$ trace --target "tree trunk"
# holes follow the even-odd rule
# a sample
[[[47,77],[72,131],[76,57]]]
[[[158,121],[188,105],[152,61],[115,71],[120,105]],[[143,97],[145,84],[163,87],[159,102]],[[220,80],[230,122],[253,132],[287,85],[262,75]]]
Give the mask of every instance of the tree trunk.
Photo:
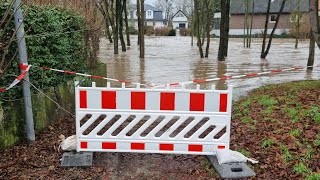
[[[226,20],[226,1],[221,0],[221,12],[220,29],[220,39],[219,43],[218,60],[220,61],[224,61],[225,59],[224,49],[225,43],[225,38],[223,38],[227,35],[225,35],[226,29],[225,31],[226,26],[225,28]]]
[[[269,0],[268,3],[266,18],[264,31],[263,36],[262,48],[260,58],[263,58],[265,50],[266,42],[268,27],[270,12],[271,0]]]
[[[141,20],[140,16],[141,16],[140,4],[140,0],[137,0],[137,12],[136,16],[137,14],[138,26],[138,38],[137,45],[139,45],[139,51],[140,49],[141,35],[140,36],[141,28]]]
[[[313,69],[314,62],[315,48],[315,40],[313,36],[312,29],[310,31],[310,41],[309,50],[309,54],[307,66],[308,69]]]
[[[301,13],[300,10],[301,0],[298,0],[298,7],[296,15],[297,15],[297,22],[294,22],[294,24],[296,27],[297,32],[295,40],[295,49],[299,48],[298,47],[298,43],[300,38],[300,25],[301,27],[300,22]]]
[[[115,15],[112,17],[116,19],[115,20],[114,24],[115,24],[113,29],[114,41],[114,54],[118,54],[118,43],[119,37],[118,39],[119,30],[118,32],[119,26],[119,22],[118,11],[120,10],[118,6],[118,3],[116,3],[116,6]],[[113,6],[113,2],[112,0],[111,6]]]
[[[224,39],[225,37],[224,46],[224,56],[227,57],[228,55],[228,49],[229,33],[229,29],[230,15],[229,17],[230,13],[230,0],[226,0],[226,12],[225,17],[226,15],[225,30],[225,34]]]
[[[280,17],[285,5],[286,1],[287,0],[283,0],[281,6],[280,11],[278,13],[276,20],[276,22],[270,35],[268,45],[266,51],[262,54],[261,58],[265,59],[269,52],[271,45],[273,36],[279,22]]]
[[[127,0],[123,0],[124,2],[124,11],[125,15],[124,13],[125,19],[126,33],[127,46],[131,46],[130,37],[129,29],[128,20],[127,4]]]
[[[319,17],[318,10],[319,4],[318,0],[310,0],[310,8],[309,12],[310,22],[312,30],[312,32],[314,39],[317,44],[317,45],[320,50],[320,32]]]
[[[141,28],[139,33],[140,33],[140,58],[144,58],[145,56],[145,49],[144,45],[145,47],[144,43],[145,45],[144,38],[144,0],[141,0],[141,4],[140,2],[141,8],[140,7],[141,13],[140,11],[141,18],[140,16],[141,24],[140,22],[141,27],[139,28]]]
[[[203,52],[201,44],[200,29],[200,24],[199,9],[199,5],[198,7],[199,0],[195,0],[194,2],[195,16],[195,23],[196,27],[195,29],[197,37],[197,44],[199,49],[200,57],[203,58],[204,58]]]
[[[205,1],[206,7],[206,29],[207,41],[206,50],[205,57],[208,57],[210,44],[210,27],[211,23],[209,22],[211,22],[210,15],[211,14],[210,7],[210,2],[207,0]]]
[[[249,42],[249,48],[251,48],[252,34],[253,23],[254,13],[255,4],[254,0],[252,0],[253,2],[252,1],[251,19],[250,27]]]
[[[123,33],[123,20],[124,22],[123,16],[123,12],[125,4],[124,5],[125,1],[124,0],[122,5],[121,6],[121,1],[119,0],[117,0],[118,5],[119,4],[118,6],[120,6],[119,15],[118,13],[119,19],[119,32],[120,40],[123,53],[124,52],[126,51],[126,47],[124,38]]]

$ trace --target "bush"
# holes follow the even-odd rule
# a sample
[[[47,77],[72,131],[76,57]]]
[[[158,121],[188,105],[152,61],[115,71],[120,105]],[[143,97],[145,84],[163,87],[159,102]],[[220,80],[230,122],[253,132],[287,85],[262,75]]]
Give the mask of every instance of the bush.
[[[155,32],[154,28],[152,27],[154,26],[144,26],[144,34],[150,36],[154,34]]]
[[[25,31],[27,32],[26,41],[27,45],[28,61],[29,64],[37,66],[52,67],[58,69],[67,69],[73,71],[85,71],[86,64],[87,52],[84,38],[85,36],[85,22],[82,16],[71,12],[70,11],[49,6],[43,6],[35,5],[33,6],[29,6],[27,16],[24,20],[25,26]],[[49,71],[45,71],[35,68],[31,68],[30,73],[30,80],[34,85],[43,89],[50,87],[54,87],[58,85],[74,78],[72,75],[63,75],[60,73]],[[7,86],[15,78],[6,76],[6,74],[19,75],[18,60],[17,58],[13,60],[12,65],[0,79],[0,87]],[[19,93],[20,87],[11,90],[5,93],[1,93],[0,96],[11,97],[20,97]],[[0,4],[0,17],[2,17],[9,4],[5,2]],[[16,50],[17,45],[15,43],[9,50],[12,55]],[[11,37],[14,32],[10,29],[6,29],[5,32]],[[12,19],[10,27],[14,27],[14,23]],[[8,62],[10,57],[9,57],[4,60]],[[13,13],[13,8],[10,12]]]
[[[169,32],[168,36],[176,36],[176,30],[175,29],[171,29]]]
[[[184,28],[180,29],[180,36],[190,36],[191,31],[188,27],[188,30],[187,28]]]
[[[169,34],[170,30],[170,28],[166,27],[164,28],[156,28],[155,31],[155,35],[158,36],[167,36]]]
[[[138,30],[134,29],[136,28],[132,26],[129,26],[129,34],[133,35],[137,35],[138,34]]]

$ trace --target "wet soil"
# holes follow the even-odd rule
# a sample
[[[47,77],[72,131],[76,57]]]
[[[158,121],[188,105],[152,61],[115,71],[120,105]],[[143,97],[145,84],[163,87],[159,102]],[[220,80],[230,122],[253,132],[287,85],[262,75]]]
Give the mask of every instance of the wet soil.
[[[257,179],[302,179],[320,172],[320,143],[320,127],[319,123],[320,103],[320,81],[301,82],[268,86],[256,90],[250,93],[248,97],[243,98],[234,104],[231,138],[231,148],[239,151],[250,157],[254,158],[260,161],[258,165],[251,166],[257,174]],[[59,149],[59,137],[62,133],[67,136],[75,133],[74,118],[68,116],[36,134],[37,140],[31,145],[22,143],[10,148],[0,151],[0,179],[219,179],[204,156],[148,154],[124,153],[94,153],[93,167],[83,168],[63,168],[59,166],[62,153]],[[292,116],[291,110],[295,108],[298,112]],[[296,166],[300,164],[304,164],[298,170]],[[293,133],[297,128],[299,133]]]

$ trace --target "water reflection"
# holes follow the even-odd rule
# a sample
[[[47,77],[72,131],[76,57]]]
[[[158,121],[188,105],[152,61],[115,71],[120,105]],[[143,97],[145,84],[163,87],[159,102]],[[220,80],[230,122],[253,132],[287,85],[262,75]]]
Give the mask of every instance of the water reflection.
[[[132,45],[128,51],[119,55],[113,55],[113,45],[108,43],[107,39],[101,38],[101,46],[100,59],[107,64],[108,77],[117,79],[121,79],[150,84],[152,83],[159,84],[187,81],[195,79],[203,79],[214,78],[224,75],[237,75],[245,73],[255,73],[263,71],[268,71],[272,69],[282,69],[294,66],[306,66],[308,55],[309,42],[300,42],[299,49],[294,49],[294,40],[286,39],[275,39],[270,50],[267,60],[260,60],[261,39],[254,39],[252,43],[252,48],[243,48],[242,39],[230,39],[229,56],[226,62],[219,63],[216,58],[218,49],[218,39],[212,39],[210,49],[210,55],[208,59],[203,59],[199,58],[197,46],[190,46],[191,37],[146,37],[146,57],[142,60],[138,59],[139,55],[138,48],[136,44],[137,36],[132,36]],[[225,81],[202,83],[200,88],[209,89],[213,84],[220,88],[225,88],[227,83],[234,86],[235,97],[244,95],[249,91],[255,88],[268,84],[272,84],[305,79],[311,80],[314,79],[320,79],[320,67],[315,67],[312,72],[303,70],[269,75],[253,78],[233,79]],[[320,51],[316,48],[315,57],[315,64],[320,64]],[[194,88],[193,84],[187,88]]]

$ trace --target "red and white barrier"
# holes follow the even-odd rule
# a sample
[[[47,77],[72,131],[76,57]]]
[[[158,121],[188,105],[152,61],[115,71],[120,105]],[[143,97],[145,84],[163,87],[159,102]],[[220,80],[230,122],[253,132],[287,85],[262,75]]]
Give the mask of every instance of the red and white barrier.
[[[76,116],[77,142],[77,151],[95,151],[104,152],[108,151],[117,152],[138,152],[161,153],[194,154],[210,155],[215,154],[217,149],[229,149],[232,94],[232,90],[231,86],[228,90],[215,90],[214,88],[210,90],[191,89],[171,89],[168,87],[165,89],[150,89],[140,88],[138,84],[136,88],[126,88],[124,82],[122,88],[111,88],[109,83],[108,87],[95,87],[95,83],[90,87],[79,87],[76,82]]]
[[[20,82],[26,75],[30,69],[31,65],[22,64],[21,63],[20,68],[23,72],[18,76],[15,79],[7,88],[0,88],[0,93],[3,92],[5,92],[12,88]]]

